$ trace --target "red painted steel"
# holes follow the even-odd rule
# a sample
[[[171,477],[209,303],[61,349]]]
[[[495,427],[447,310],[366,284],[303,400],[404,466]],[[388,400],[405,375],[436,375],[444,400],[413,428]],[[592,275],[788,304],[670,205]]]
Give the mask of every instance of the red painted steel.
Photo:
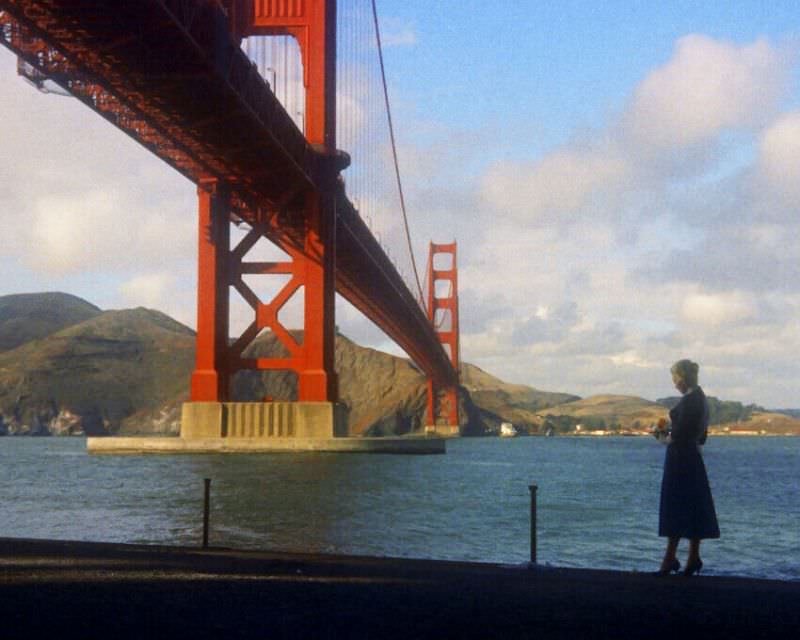
[[[333,165],[317,191],[307,193],[305,199],[305,231],[303,251],[294,255],[292,259],[302,267],[304,292],[304,338],[302,347],[298,352],[298,400],[303,401],[337,401],[338,391],[334,363],[335,329],[335,308],[336,204],[334,191],[338,170]],[[254,4],[251,23],[246,26],[245,35],[292,35],[298,40],[303,61],[305,93],[305,135],[310,144],[329,157],[335,157],[336,150],[336,0],[263,0]]]
[[[290,202],[292,195],[315,188],[323,163],[228,31],[228,19],[218,3],[205,0],[147,0],[125,3],[109,0],[80,3],[69,0],[0,0],[0,44],[4,44],[37,70],[57,83],[196,183],[209,175],[229,183],[233,201],[245,202],[252,208]]]
[[[333,152],[336,148],[335,140],[336,14],[336,0],[258,0],[254,3],[248,0],[237,0],[241,11],[247,11],[247,5],[253,4],[252,22],[245,27],[244,35],[261,35],[265,36],[290,35],[298,41],[302,57],[306,95],[305,126],[307,139],[314,145],[321,145]]]
[[[317,190],[305,192],[302,205],[303,221],[301,250],[288,245],[289,263],[245,264],[241,259],[263,233],[259,225],[253,225],[253,230],[232,255],[226,247],[215,247],[235,272],[232,280],[225,270],[213,268],[219,255],[206,248],[205,238],[200,237],[198,300],[197,370],[193,377],[192,400],[205,400],[210,382],[200,386],[199,381],[210,379],[223,386],[239,368],[293,370],[298,375],[298,401],[337,401],[338,393],[334,362],[335,330],[335,188],[338,169],[332,161],[327,175],[323,175]],[[259,35],[290,35],[298,38],[304,63],[306,91],[306,137],[325,157],[336,158],[335,127],[336,3],[329,0],[310,0],[288,4],[284,2],[261,2],[254,4],[255,12],[248,15],[243,2],[228,3],[231,17],[240,36]],[[209,335],[200,335],[200,324],[221,326],[223,314],[227,322],[229,284],[233,285],[253,309],[255,318],[244,333],[222,357],[217,357],[217,342]],[[257,297],[241,278],[244,271],[253,274],[292,274],[289,282],[266,304]],[[243,349],[264,329],[271,330],[290,354],[289,358],[242,358]],[[299,341],[277,320],[280,310],[302,286],[304,297],[303,341]],[[201,228],[203,224],[203,209],[201,205]]]
[[[428,316],[441,343],[447,346],[451,362],[455,371],[459,372],[460,362],[460,343],[457,260],[457,242],[446,244],[430,243],[429,249],[428,274]],[[446,425],[455,426],[459,425],[458,398],[458,380],[444,384],[429,378],[428,387],[428,425],[437,425],[441,419],[447,420]],[[449,267],[444,269],[436,269],[436,256],[445,256]]]
[[[228,401],[229,389],[228,338],[229,302],[228,273],[230,233],[229,212],[229,196],[220,189],[216,180],[210,179],[202,182],[198,188],[198,272],[196,356],[196,365],[191,380],[191,400],[196,401]]]
[[[317,355],[310,355],[298,366],[304,397],[336,397],[333,371],[333,286],[399,344],[438,385],[455,384],[457,374],[421,307],[347,198],[336,177],[342,166],[335,155],[335,112],[333,103],[313,96],[336,94],[332,58],[320,53],[320,20],[324,21],[325,48],[335,45],[334,3],[317,0],[142,0],[122,3],[117,0],[0,0],[0,42],[37,71],[61,86],[200,186],[217,185],[208,203],[199,197],[209,216],[220,201],[233,221],[246,221],[291,256],[294,272],[305,274],[306,331]],[[257,30],[290,33],[293,28],[303,48],[310,100],[306,124],[310,138],[306,140],[239,46],[239,38]],[[207,310],[225,297],[220,282],[199,288],[198,313],[204,335],[221,336],[224,322]],[[207,241],[213,236],[201,234],[198,251],[202,273],[218,273],[226,250]],[[239,357],[216,348],[198,362],[197,372],[217,371],[226,358],[224,373],[229,373]],[[192,384],[199,397],[225,396],[225,376],[200,375]],[[228,273],[231,278],[236,260],[228,247]],[[207,232],[216,222],[201,220],[201,228]],[[265,305],[277,308],[281,300],[272,300]],[[217,346],[219,338],[207,338]],[[267,317],[262,309],[260,323]]]
[[[337,379],[334,368],[334,289],[331,245],[320,239],[329,235],[328,224],[321,208],[321,198],[311,192],[308,196],[308,218],[306,222],[306,243],[302,251],[288,244],[285,248],[290,260],[283,262],[249,263],[240,260],[261,235],[270,235],[263,229],[256,225],[234,251],[232,284],[255,311],[255,319],[245,332],[231,347],[231,369],[288,369],[298,373],[298,399],[302,401],[334,401],[337,397]],[[270,329],[290,354],[288,358],[242,358],[242,352],[257,334],[265,328]],[[264,275],[287,274],[292,276],[271,301],[265,304],[255,295],[242,278],[243,273]],[[279,312],[302,287],[304,298],[304,330],[301,342],[278,320]],[[269,224],[279,224],[274,217]]]

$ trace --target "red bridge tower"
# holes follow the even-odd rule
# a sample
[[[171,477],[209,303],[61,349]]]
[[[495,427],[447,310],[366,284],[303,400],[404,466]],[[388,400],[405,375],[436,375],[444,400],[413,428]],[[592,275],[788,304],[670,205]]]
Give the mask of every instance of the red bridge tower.
[[[427,272],[428,276],[427,288],[428,292],[427,306],[429,318],[457,373],[460,366],[460,344],[457,263],[457,246],[455,242],[448,244],[438,244],[430,243]],[[439,385],[429,377],[428,388],[427,431],[447,435],[459,435],[459,426],[458,385]],[[444,258],[444,264],[437,260],[437,255]]]
[[[300,194],[287,190],[287,201],[292,199],[292,216],[301,223],[300,238],[278,243],[291,259],[283,262],[244,262],[245,255],[263,235],[281,235],[277,220],[287,209],[253,212],[247,218],[259,220],[235,249],[229,246],[229,228],[233,208],[224,184],[212,178],[199,183],[198,317],[196,366],[191,383],[191,402],[184,406],[182,437],[255,436],[328,437],[347,434],[344,417],[337,404],[338,393],[334,362],[335,317],[336,191],[338,173],[345,166],[336,150],[336,0],[287,1],[283,0],[229,0],[225,3],[235,37],[290,35],[299,43],[304,69],[306,138],[316,151],[329,160],[321,191],[310,190]],[[263,403],[228,403],[231,377],[239,369],[289,369],[297,374],[298,400],[277,413]],[[243,335],[229,345],[229,286],[233,286],[253,309],[254,319]],[[270,329],[289,353],[289,357],[250,359],[241,357],[244,350],[263,329]],[[304,299],[303,341],[298,341],[277,318],[282,307],[302,288]],[[243,274],[290,275],[289,280],[271,301],[262,301],[243,280]]]

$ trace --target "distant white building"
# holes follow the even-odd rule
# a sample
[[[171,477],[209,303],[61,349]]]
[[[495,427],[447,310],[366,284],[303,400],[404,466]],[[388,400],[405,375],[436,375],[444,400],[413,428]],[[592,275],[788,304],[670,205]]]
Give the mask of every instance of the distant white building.
[[[512,423],[508,422],[504,422],[500,424],[500,428],[499,437],[513,437],[517,435],[517,432],[515,428]]]

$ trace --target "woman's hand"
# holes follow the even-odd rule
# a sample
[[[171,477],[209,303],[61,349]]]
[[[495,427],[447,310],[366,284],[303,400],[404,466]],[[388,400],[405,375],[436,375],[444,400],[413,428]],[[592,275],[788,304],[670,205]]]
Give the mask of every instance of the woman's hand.
[[[653,428],[653,434],[656,439],[663,444],[668,444],[671,442],[671,438],[669,432],[666,419],[660,418],[657,423]]]

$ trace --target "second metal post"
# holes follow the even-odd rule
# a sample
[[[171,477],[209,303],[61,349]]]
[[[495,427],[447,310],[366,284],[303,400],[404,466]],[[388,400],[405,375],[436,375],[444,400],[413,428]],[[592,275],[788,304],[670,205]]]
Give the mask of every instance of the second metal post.
[[[205,477],[204,482],[204,499],[203,522],[203,528],[202,549],[208,549],[209,533],[210,496],[210,489],[211,479]]]
[[[531,497],[530,508],[530,562],[534,564],[537,562],[537,495],[538,485],[530,485],[529,489]]]

